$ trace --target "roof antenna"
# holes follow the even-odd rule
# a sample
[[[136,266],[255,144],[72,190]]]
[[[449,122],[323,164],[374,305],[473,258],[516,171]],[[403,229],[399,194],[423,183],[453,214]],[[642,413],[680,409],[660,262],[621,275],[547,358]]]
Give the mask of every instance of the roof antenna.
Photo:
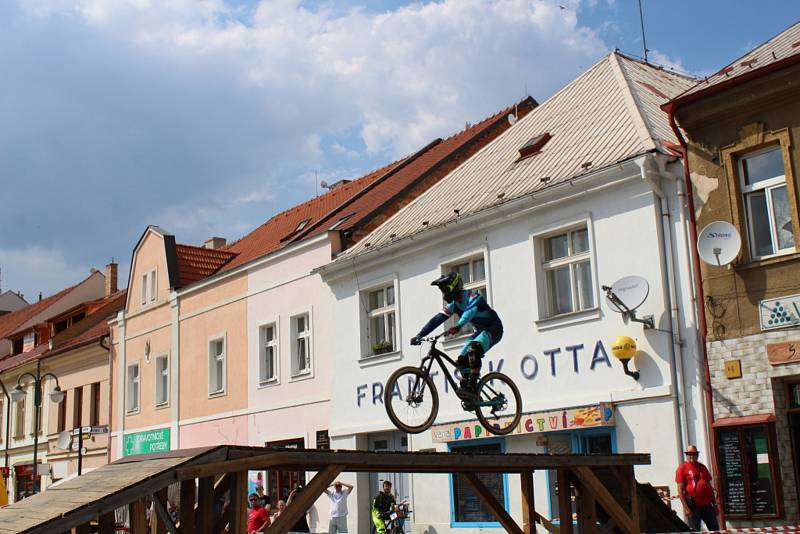
[[[648,50],[646,44],[644,23],[643,18],[642,1],[638,0],[639,13],[640,17],[640,22],[642,38],[642,42],[644,54],[644,60],[647,64],[648,60]]]

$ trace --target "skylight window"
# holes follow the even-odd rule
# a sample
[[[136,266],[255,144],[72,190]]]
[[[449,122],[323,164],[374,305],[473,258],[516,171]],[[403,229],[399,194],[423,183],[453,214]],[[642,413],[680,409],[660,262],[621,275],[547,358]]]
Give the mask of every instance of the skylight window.
[[[307,226],[310,221],[310,219],[306,219],[306,220],[301,221],[296,228],[294,232],[298,232],[302,230]]]
[[[329,229],[330,230],[334,230],[337,228],[349,219],[355,214],[351,213],[341,218],[332,225]]]
[[[532,138],[528,141],[519,149],[520,159],[528,158],[539,153],[544,146],[551,138],[549,131]]]

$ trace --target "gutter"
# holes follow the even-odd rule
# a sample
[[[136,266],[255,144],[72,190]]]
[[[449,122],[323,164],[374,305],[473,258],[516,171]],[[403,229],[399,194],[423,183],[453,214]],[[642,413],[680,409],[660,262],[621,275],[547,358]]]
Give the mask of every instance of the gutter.
[[[675,120],[676,102],[672,101],[661,108],[668,112],[668,121],[682,149],[685,187],[687,207],[689,214],[688,218],[691,241],[689,245],[693,266],[694,282],[697,299],[695,307],[698,321],[698,332],[700,336],[700,349],[702,354],[705,374],[704,380],[706,417],[709,448],[709,457],[716,475],[715,479],[716,493],[718,499],[722,498],[720,475],[718,465],[716,437],[713,428],[714,419],[712,394],[707,346],[707,326],[705,312],[700,306],[705,300],[697,248],[690,245],[697,242],[697,226],[693,192],[690,174],[688,156],[688,145]],[[718,506],[719,521],[724,528],[726,524],[724,512],[724,506]]]

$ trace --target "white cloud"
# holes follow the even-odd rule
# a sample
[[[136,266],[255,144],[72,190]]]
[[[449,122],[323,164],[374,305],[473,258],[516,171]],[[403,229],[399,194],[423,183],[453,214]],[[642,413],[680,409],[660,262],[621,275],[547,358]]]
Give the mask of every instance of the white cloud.
[[[683,73],[687,73],[687,69],[684,66],[680,58],[673,58],[664,54],[657,50],[648,50],[648,59],[652,62],[663,67]]]
[[[2,269],[2,292],[10,289],[16,291],[21,290],[28,302],[36,302],[39,291],[46,297],[82,280],[90,274],[90,265],[75,264],[68,261],[62,252],[56,249],[37,246],[31,246],[22,248],[0,248],[0,269]]]

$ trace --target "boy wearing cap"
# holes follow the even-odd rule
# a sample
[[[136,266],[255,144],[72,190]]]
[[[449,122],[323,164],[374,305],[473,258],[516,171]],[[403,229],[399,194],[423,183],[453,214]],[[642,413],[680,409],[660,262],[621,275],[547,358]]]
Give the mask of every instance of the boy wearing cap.
[[[347,533],[347,498],[354,486],[337,481],[334,484],[324,491],[330,500],[330,519],[328,533],[332,534]],[[329,491],[332,486],[333,491]]]
[[[701,522],[705,524],[708,530],[715,531],[719,529],[716,511],[716,499],[713,488],[711,475],[707,467],[698,461],[698,450],[694,445],[690,445],[685,449],[686,461],[679,466],[676,472],[676,481],[678,485],[678,494],[684,508],[691,531],[701,531]]]

